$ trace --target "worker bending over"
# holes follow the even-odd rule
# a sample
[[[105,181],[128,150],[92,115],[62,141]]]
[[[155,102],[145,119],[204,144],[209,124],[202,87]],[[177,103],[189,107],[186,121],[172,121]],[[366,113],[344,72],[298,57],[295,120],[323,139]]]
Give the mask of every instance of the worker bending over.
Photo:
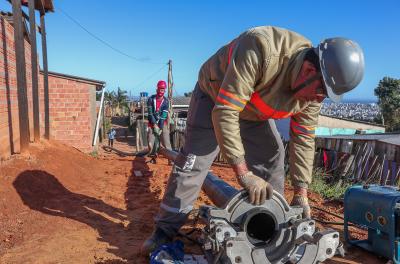
[[[184,147],[180,152],[171,173],[156,220],[154,233],[142,244],[142,254],[148,254],[160,245],[171,241],[185,222],[199,193],[204,180],[213,161],[220,150],[233,169],[240,184],[249,194],[249,202],[258,205],[271,198],[274,190],[283,195],[284,189],[284,148],[273,119],[290,118],[290,175],[294,190],[294,198],[290,204],[303,207],[303,217],[310,217],[310,208],[307,196],[308,187],[311,182],[314,154],[314,137],[322,101],[327,96],[335,102],[339,101],[344,94],[357,86],[362,79],[364,71],[364,59],[362,50],[358,44],[346,38],[331,38],[323,40],[315,49],[309,40],[299,34],[285,29],[269,26],[262,26],[248,30],[220,49],[202,65],[192,96],[188,113]]]

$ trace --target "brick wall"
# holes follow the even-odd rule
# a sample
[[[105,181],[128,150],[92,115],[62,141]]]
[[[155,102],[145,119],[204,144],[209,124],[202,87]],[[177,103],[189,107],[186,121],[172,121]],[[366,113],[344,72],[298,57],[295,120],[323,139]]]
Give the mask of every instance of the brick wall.
[[[95,127],[96,113],[95,109],[96,105],[96,99],[95,95],[96,87],[94,84],[88,83],[78,79],[74,80],[61,76],[53,75],[49,75],[49,91],[50,113],[50,138],[75,147],[85,152],[92,152],[92,143]]]
[[[92,151],[92,140],[93,138],[96,118],[96,105],[95,92],[97,83],[83,78],[52,73],[49,77],[50,130],[50,138],[73,146],[85,152]],[[0,159],[8,158],[11,154],[20,152],[20,143],[19,118],[17,92],[17,86],[16,65],[14,41],[14,28],[0,16]],[[33,143],[33,116],[31,63],[30,44],[25,40],[25,53],[28,101],[29,111],[28,116],[29,120],[30,139]],[[39,97],[40,119],[40,127],[42,138],[45,131],[44,96],[43,75],[39,74]]]

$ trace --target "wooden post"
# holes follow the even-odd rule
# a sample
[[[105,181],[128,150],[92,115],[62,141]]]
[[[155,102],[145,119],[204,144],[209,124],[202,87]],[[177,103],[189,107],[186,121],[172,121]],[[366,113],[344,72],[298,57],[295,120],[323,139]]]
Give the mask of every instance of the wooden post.
[[[12,0],[13,19],[14,27],[14,37],[15,45],[16,63],[17,85],[18,97],[19,119],[20,138],[20,142],[21,152],[26,150],[29,146],[30,137],[29,130],[28,100],[27,99],[27,89],[25,63],[25,50],[24,43],[23,26],[21,4],[21,0]]]
[[[173,85],[172,68],[172,60],[169,60],[168,63],[168,99],[169,103],[168,110],[168,127],[170,128],[170,120],[172,117],[172,103],[173,89]],[[168,130],[170,131],[170,129]]]
[[[136,136],[136,151],[139,152],[140,150],[139,141],[140,143],[139,139],[140,135],[139,130],[139,125],[137,120],[136,122],[136,130],[135,128]]]
[[[105,113],[105,101],[103,100],[102,116],[103,123],[102,124],[103,130],[102,128],[103,132],[102,130],[103,134],[102,132],[102,138],[105,139],[106,135],[106,126],[105,122],[106,124]]]
[[[142,115],[142,119],[144,122],[145,108],[145,97],[141,97],[141,105]]]
[[[34,141],[36,142],[40,140],[40,130],[39,107],[39,99],[38,76],[37,52],[36,34],[35,5],[35,0],[29,0],[29,12],[30,32],[31,50],[32,82],[33,111],[34,133]]]
[[[49,95],[48,74],[48,70],[47,49],[46,33],[45,24],[45,15],[44,6],[42,2],[42,10],[40,14],[41,30],[42,47],[43,65],[43,77],[44,93],[45,127],[45,138],[48,139],[50,138],[50,123],[49,102]]]
[[[399,166],[396,173],[394,183],[394,185],[398,185],[396,186],[400,187],[399,184],[400,184],[399,180],[400,170],[400,166]]]

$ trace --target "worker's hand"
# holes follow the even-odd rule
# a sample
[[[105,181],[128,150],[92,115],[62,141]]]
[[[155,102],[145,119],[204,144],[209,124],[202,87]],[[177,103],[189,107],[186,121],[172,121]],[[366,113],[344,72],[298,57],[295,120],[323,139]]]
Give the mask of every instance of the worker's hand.
[[[264,203],[266,199],[271,199],[273,194],[273,188],[268,182],[261,178],[255,175],[250,171],[249,171],[244,174],[238,176],[238,179],[241,186],[246,189],[249,194],[250,203],[254,204],[255,205],[260,205]]]
[[[303,208],[303,215],[302,213],[303,218],[311,219],[311,211],[310,206],[308,201],[307,190],[306,188],[296,187],[295,186],[294,192],[294,196],[292,201],[290,205],[293,206],[299,206]]]

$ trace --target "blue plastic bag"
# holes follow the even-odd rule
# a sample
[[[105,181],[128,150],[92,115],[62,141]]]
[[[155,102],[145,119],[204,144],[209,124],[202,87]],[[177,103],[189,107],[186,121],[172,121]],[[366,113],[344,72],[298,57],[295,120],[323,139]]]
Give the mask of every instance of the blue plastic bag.
[[[183,242],[179,240],[177,240],[171,243],[162,245],[154,251],[151,253],[150,260],[150,264],[184,264],[184,249],[183,251],[184,246]]]

